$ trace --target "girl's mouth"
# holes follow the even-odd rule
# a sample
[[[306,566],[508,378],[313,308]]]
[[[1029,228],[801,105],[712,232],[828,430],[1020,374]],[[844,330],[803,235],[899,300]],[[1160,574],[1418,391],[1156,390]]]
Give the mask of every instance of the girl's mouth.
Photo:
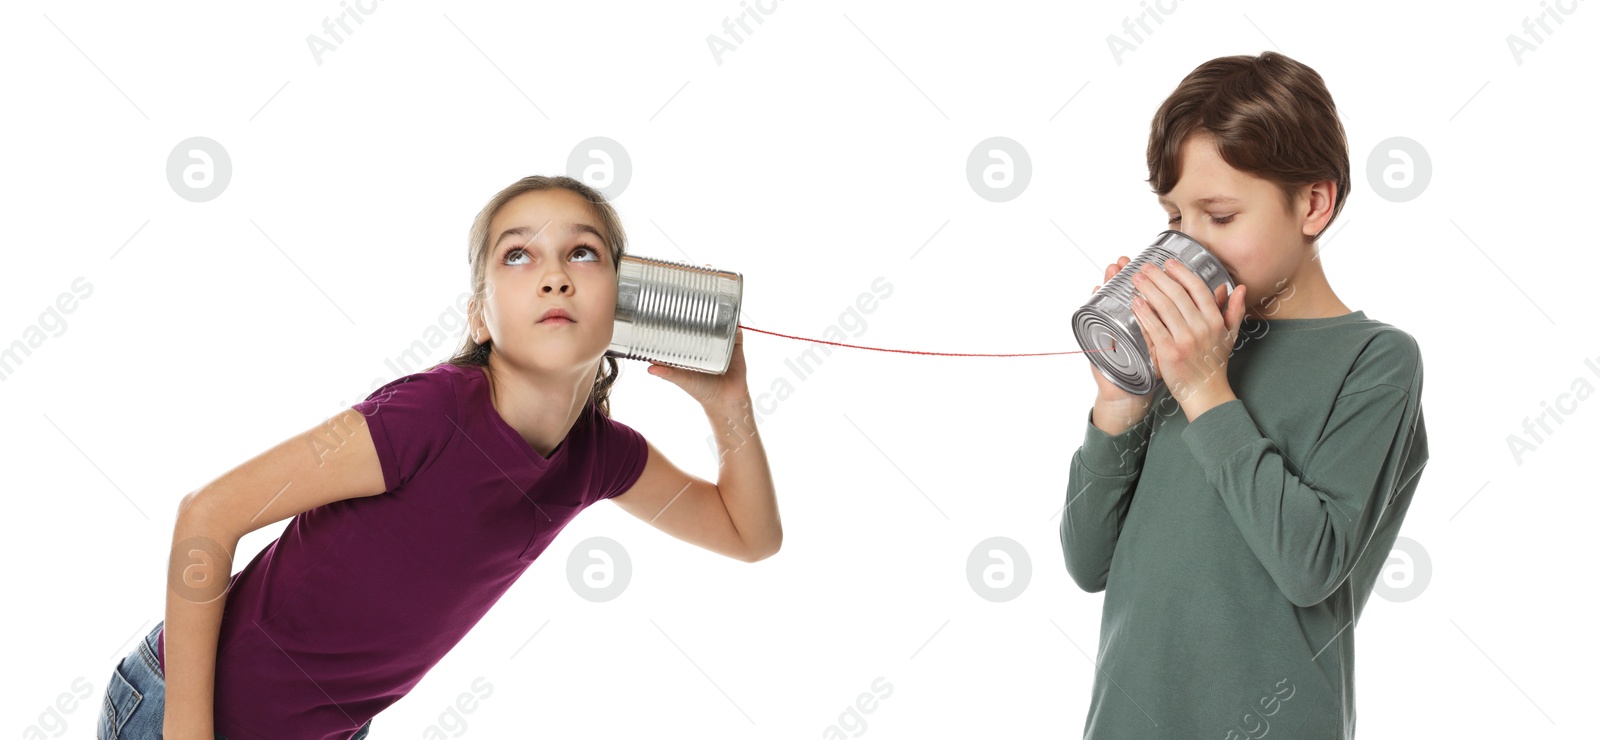
[[[568,311],[559,307],[553,307],[542,314],[541,318],[537,323],[541,324],[560,323],[576,323]]]

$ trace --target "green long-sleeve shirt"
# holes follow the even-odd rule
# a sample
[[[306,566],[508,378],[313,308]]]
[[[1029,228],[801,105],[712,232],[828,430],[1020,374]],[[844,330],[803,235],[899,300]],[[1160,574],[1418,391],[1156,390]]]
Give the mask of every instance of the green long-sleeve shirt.
[[[1145,420],[1115,437],[1088,423],[1083,444],[1074,455],[1060,531],[1068,572],[1084,591],[1105,591],[1097,667],[1085,738],[1348,738],[1354,735],[1354,633],[1359,615],[1388,557],[1429,455],[1420,403],[1423,369],[1418,344],[1409,334],[1357,311],[1333,318],[1245,320],[1225,372],[1236,397],[1189,421],[1167,388],[1158,389]]]

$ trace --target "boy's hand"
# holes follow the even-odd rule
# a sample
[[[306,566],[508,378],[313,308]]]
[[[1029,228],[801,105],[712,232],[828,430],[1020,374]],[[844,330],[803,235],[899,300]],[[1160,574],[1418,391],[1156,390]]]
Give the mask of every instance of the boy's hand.
[[[1151,355],[1174,398],[1181,404],[1190,422],[1216,405],[1235,398],[1225,372],[1245,309],[1245,286],[1239,284],[1230,296],[1222,285],[1213,293],[1202,279],[1175,258],[1165,262],[1165,271],[1149,264],[1134,279],[1136,294],[1133,309],[1145,336],[1154,347]]]
[[[1148,403],[1154,391],[1140,395],[1127,392],[1108,379],[1104,375],[1094,363],[1090,361],[1089,365],[1097,388],[1097,403],[1123,404]],[[1091,290],[1091,295],[1098,292],[1105,282],[1110,282],[1131,260],[1127,256],[1123,256],[1106,268],[1104,282]],[[1146,342],[1149,349],[1149,341],[1147,337]],[[1161,378],[1157,373],[1156,378]]]

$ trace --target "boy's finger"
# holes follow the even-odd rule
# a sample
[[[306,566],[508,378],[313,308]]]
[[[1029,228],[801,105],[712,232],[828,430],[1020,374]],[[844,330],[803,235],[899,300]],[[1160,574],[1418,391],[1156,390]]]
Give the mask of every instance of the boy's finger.
[[[1179,260],[1173,260],[1170,268],[1164,271],[1167,277],[1175,281],[1180,289],[1188,293],[1197,308],[1202,302],[1200,296],[1210,292],[1208,287],[1203,280]]]

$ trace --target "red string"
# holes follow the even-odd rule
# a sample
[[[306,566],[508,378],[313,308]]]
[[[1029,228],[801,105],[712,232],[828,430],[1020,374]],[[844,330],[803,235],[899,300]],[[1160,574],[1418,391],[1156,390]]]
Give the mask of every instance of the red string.
[[[758,329],[741,324],[738,328],[765,334],[803,341],[851,348],[877,351],[923,355],[973,357],[1016,357],[1064,355],[1096,351],[1108,351],[1104,349],[1093,350],[1035,353],[1004,353],[1000,354],[932,352],[924,351],[891,349],[848,344],[817,339],[812,339]],[[1115,351],[1115,342],[1113,338],[1110,351]]]

